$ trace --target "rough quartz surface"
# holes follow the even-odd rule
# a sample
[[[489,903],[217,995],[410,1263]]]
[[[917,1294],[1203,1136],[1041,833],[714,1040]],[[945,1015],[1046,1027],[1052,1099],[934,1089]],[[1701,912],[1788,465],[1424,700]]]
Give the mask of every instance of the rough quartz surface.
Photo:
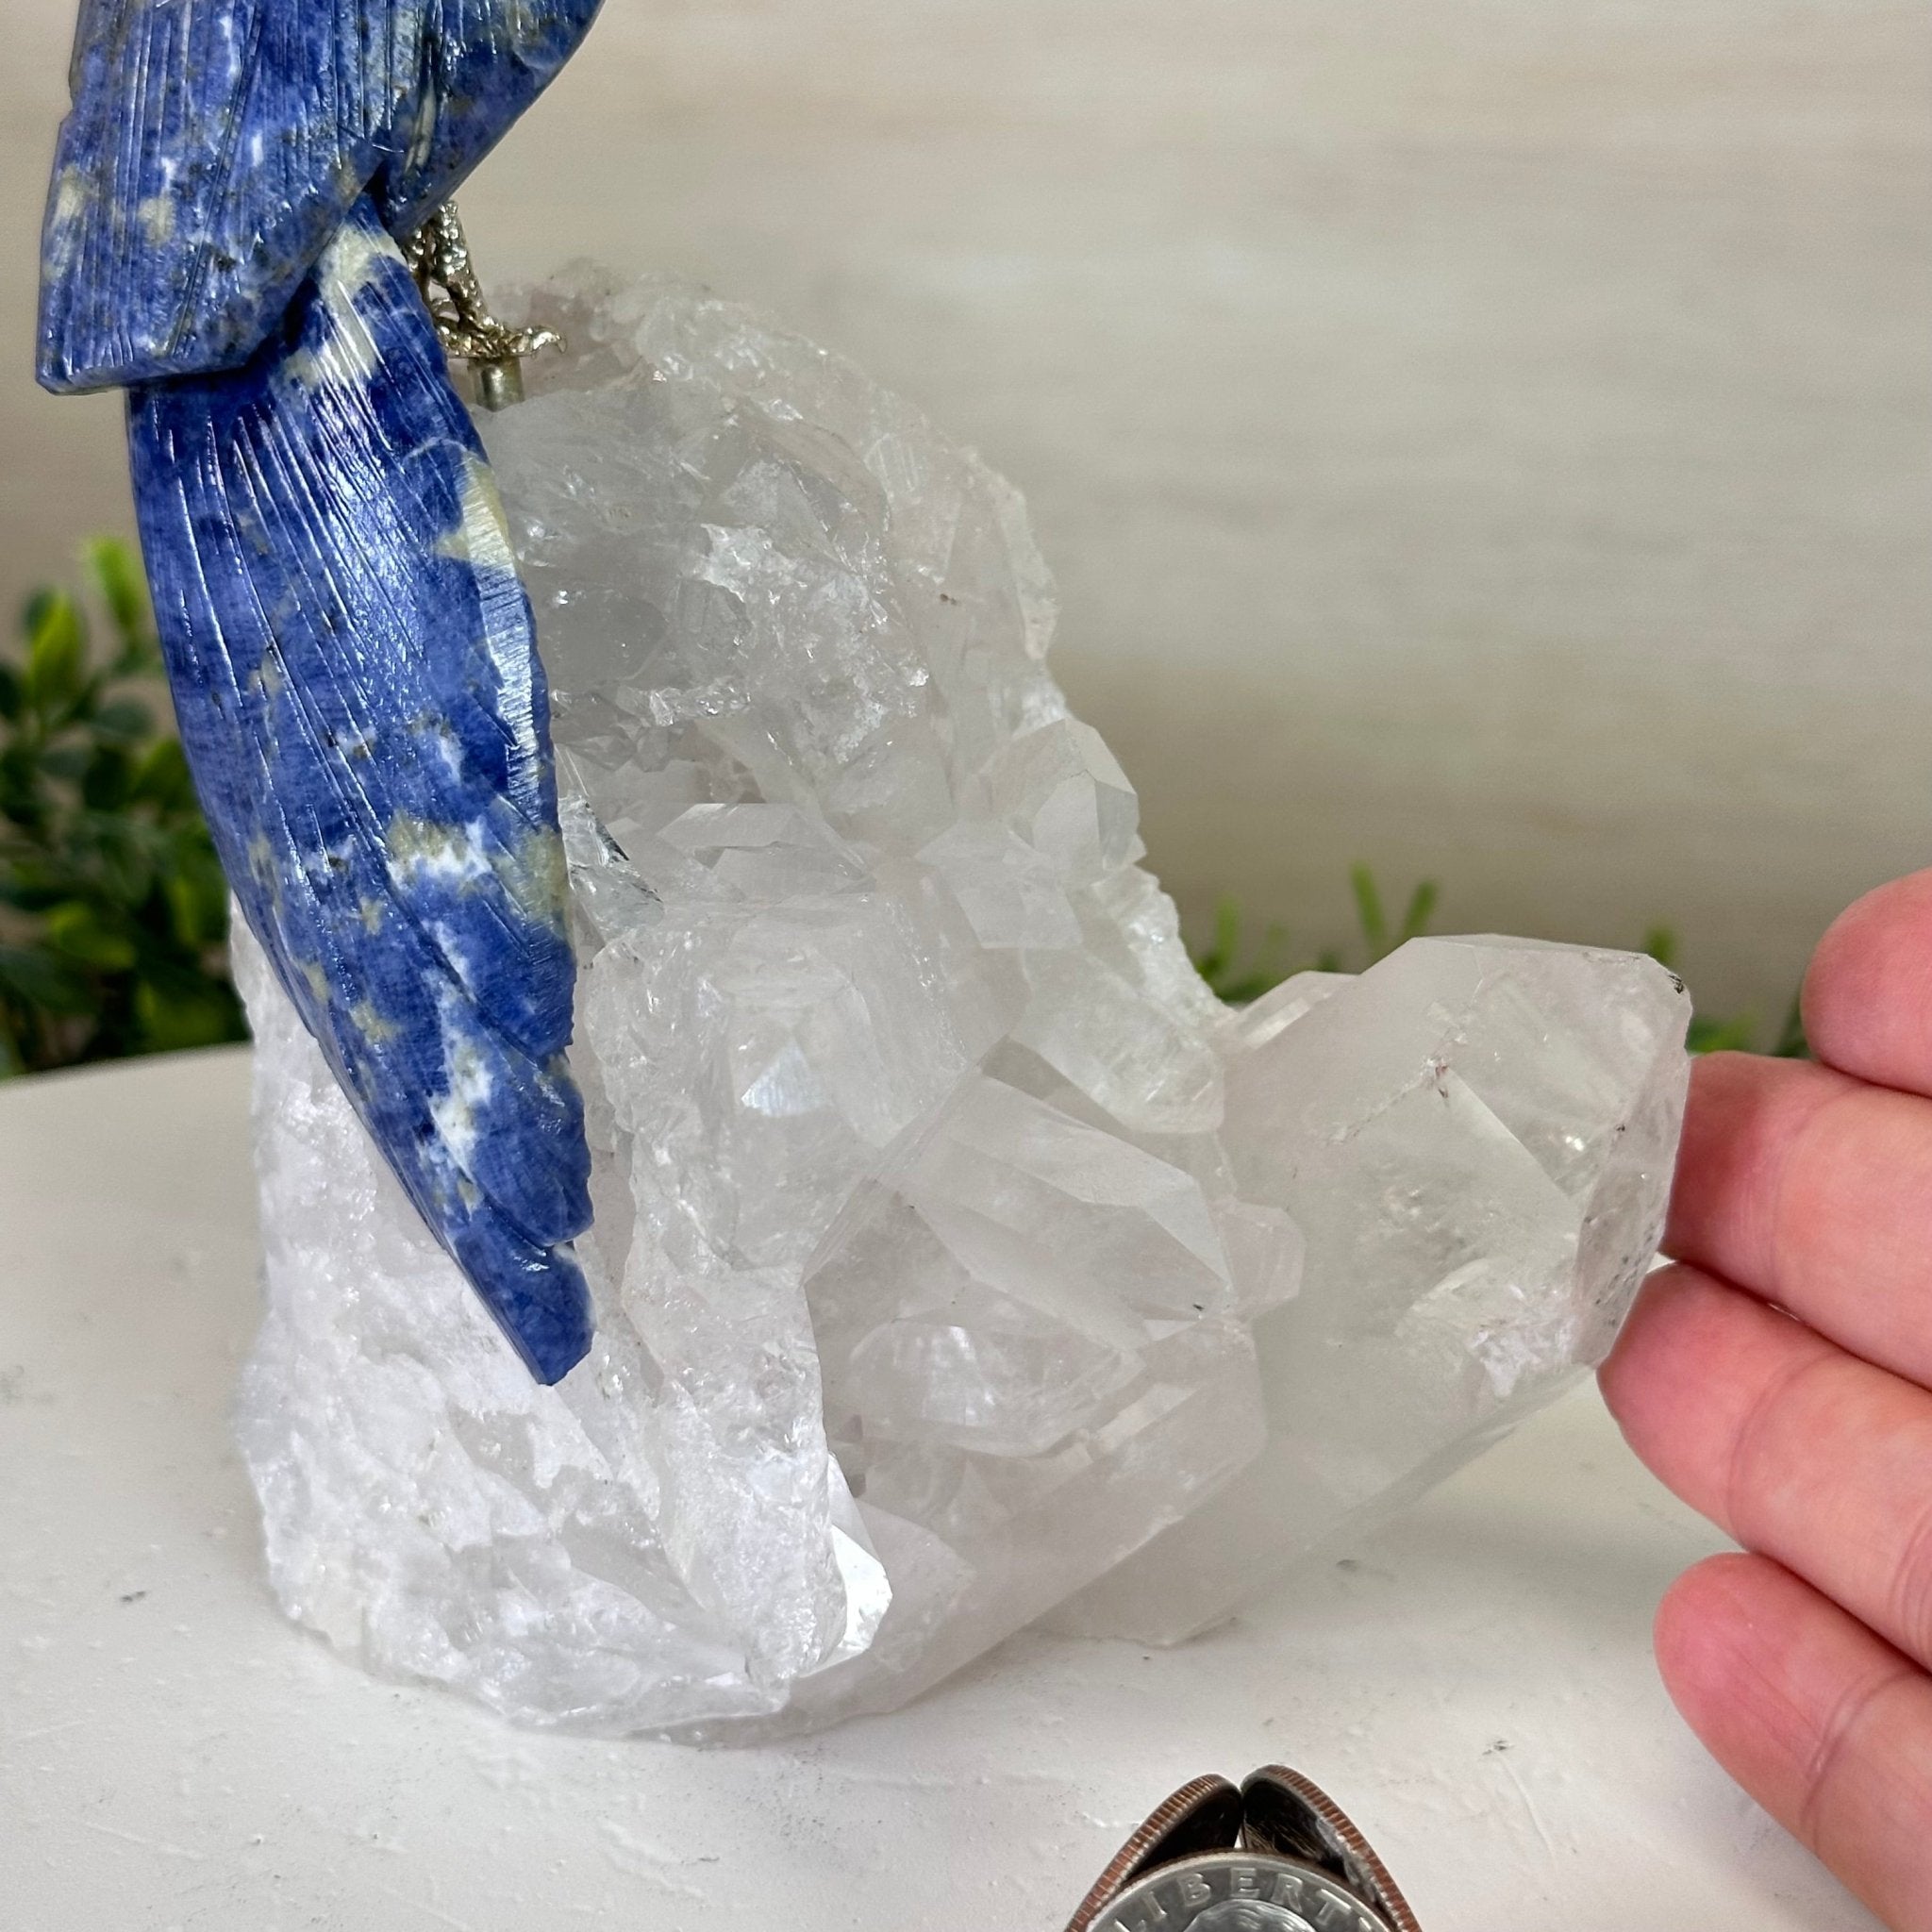
[[[895,1705],[1056,1606],[1085,1625],[1176,1635],[1219,1617],[1312,1543],[1417,1490],[1552,1393],[1605,1347],[1654,1249],[1682,1100],[1683,991],[1649,960],[1499,940],[1417,941],[1356,982],[1307,974],[1241,1014],[1223,1009],[1195,976],[1138,840],[1133,789],[1045,670],[1054,596],[1011,488],[847,365],[737,308],[669,284],[604,290],[588,275],[545,297],[576,351],[487,430],[548,667],[580,976],[573,1064],[588,1106],[595,1223],[577,1249],[597,1307],[591,1354],[554,1389],[533,1385],[407,1204],[272,978],[242,944],[253,1019],[269,1312],[241,1391],[240,1429],[283,1607],[377,1670],[443,1680],[523,1722],[705,1737],[765,1735]]]

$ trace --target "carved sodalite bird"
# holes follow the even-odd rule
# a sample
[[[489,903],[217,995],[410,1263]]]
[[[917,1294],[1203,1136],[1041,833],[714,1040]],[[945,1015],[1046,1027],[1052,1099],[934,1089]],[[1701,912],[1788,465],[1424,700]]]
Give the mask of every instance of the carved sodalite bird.
[[[45,224],[38,374],[56,391],[125,385],[137,517],[182,737],[232,888],[275,969],[395,1173],[536,1376],[556,1381],[590,1344],[590,1296],[568,1244],[591,1221],[582,1102],[565,1065],[574,984],[543,671],[491,474],[416,282],[399,251],[558,71],[588,28],[599,0],[84,0]]]

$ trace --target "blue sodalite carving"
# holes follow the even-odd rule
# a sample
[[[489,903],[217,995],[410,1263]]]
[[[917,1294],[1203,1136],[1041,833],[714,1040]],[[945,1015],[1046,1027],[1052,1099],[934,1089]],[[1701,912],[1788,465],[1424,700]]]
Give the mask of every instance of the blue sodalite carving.
[[[70,77],[74,105],[59,136],[43,234],[39,375],[51,390],[83,390],[239,365],[279,320],[348,209],[367,192],[391,233],[407,236],[456,188],[560,68],[591,24],[599,0],[83,0]]]
[[[591,1221],[582,1102],[566,1067],[574,983],[543,672],[491,474],[424,304],[395,243],[443,199],[569,56],[596,0],[86,0],[45,228],[41,378],[55,390],[129,384],[130,451],[138,520],[183,741],[230,881],[251,926],[384,1156],[535,1375],[554,1382],[584,1356],[591,1338],[590,1295],[568,1244]]]
[[[564,1066],[574,979],[542,679],[529,613],[483,455],[409,272],[368,203],[352,209],[274,339],[239,371],[140,387],[129,398],[130,448],[142,535],[183,735],[230,881],[279,976],[404,1183],[541,1376],[551,1379],[581,1356],[589,1338],[587,1298],[574,1261],[556,1251],[590,1222],[582,1106]]]

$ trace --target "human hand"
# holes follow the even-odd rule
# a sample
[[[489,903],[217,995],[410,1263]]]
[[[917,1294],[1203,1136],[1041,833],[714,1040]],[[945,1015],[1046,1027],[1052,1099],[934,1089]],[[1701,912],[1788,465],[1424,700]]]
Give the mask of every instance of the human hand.
[[[1636,1452],[1667,1485],[1746,1548],[1696,1565],[1667,1593],[1656,1625],[1658,1664],[1674,1703],[1720,1763],[1898,1932],[1932,1932],[1932,871],[1884,887],[1845,912],[1821,944],[1805,985],[1805,1017],[1816,1064],[1721,1054],[1697,1066],[1664,1248],[1675,1264],[1653,1276],[1601,1377],[1606,1397]]]

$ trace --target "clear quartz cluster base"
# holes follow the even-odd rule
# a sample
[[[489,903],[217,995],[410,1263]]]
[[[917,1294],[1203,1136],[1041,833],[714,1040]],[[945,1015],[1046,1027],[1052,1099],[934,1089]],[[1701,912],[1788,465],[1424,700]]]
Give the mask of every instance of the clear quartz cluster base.
[[[376,1671],[444,1682],[522,1723],[704,1738],[767,1735],[897,1705],[1034,1620],[1167,1639],[1210,1624],[1310,1549],[1410,1497],[1556,1392],[1606,1349],[1657,1242],[1685,1088],[1683,990],[1646,958],[1501,939],[1416,941],[1357,979],[1307,974],[1237,1013],[1199,982],[1137,836],[1133,789],[1046,671],[1054,594],[1012,489],[842,361],[737,308],[671,283],[611,291],[586,274],[545,296],[574,351],[486,429],[550,674],[580,978],[573,1064],[590,1109],[595,1224],[578,1248],[596,1303],[592,1354],[555,1389],[534,1383],[406,1202],[244,934],[238,961],[253,1017],[267,1315],[240,1391],[239,1437],[261,1502],[273,1588],[288,1612]]]

